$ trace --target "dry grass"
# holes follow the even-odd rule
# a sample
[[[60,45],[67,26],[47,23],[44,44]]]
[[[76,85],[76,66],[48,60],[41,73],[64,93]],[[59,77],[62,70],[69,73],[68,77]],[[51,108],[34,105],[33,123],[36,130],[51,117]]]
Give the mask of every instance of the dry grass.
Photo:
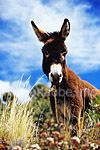
[[[28,108],[28,103],[17,104],[16,98],[13,103],[11,109],[9,104],[7,107],[6,105],[5,109],[2,114],[0,118],[0,139],[2,140],[6,140],[10,145],[10,147],[12,147],[16,145],[21,145],[19,146],[25,147],[29,141],[30,143],[33,138],[33,135],[34,137],[35,131],[35,125],[33,119],[33,115],[32,108],[31,106],[31,110],[26,109]]]

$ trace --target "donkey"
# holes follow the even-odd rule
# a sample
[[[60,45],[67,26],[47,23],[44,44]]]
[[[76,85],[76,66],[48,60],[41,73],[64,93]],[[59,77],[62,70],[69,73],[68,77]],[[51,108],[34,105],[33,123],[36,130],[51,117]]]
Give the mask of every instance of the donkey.
[[[80,77],[75,74],[71,69],[69,69],[66,63],[65,57],[68,52],[67,48],[65,44],[65,41],[70,32],[70,24],[69,20],[65,18],[62,26],[60,32],[47,33],[41,30],[37,27],[33,21],[31,21],[32,26],[39,40],[40,41],[44,43],[44,45],[42,48],[43,58],[43,62],[42,66],[44,74],[48,77],[52,84],[52,87],[55,86],[57,91],[56,92],[57,107],[58,113],[58,118],[59,122],[64,122],[64,119],[66,123],[75,133],[79,130],[80,122],[80,118],[84,107],[85,111],[89,106],[89,101],[95,99],[96,95],[100,95],[100,90],[97,89],[93,86],[87,82],[80,79]],[[52,90],[50,93],[50,100],[51,108],[55,119],[57,122],[55,103],[55,98]]]

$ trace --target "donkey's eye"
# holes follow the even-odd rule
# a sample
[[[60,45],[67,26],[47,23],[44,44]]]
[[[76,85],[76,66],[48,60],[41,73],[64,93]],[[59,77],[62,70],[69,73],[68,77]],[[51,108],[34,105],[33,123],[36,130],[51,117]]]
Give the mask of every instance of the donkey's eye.
[[[47,59],[50,55],[51,54],[47,51],[45,51],[44,54]]]
[[[62,52],[62,56],[66,57],[64,56],[66,56],[66,52]]]

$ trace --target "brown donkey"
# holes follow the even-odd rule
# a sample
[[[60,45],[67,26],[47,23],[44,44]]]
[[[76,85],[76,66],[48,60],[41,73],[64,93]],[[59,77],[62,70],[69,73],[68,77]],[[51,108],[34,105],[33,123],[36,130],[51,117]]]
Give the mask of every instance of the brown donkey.
[[[43,59],[43,70],[51,82],[53,87],[54,86],[55,86],[57,91],[56,92],[57,107],[58,117],[59,122],[63,122],[65,121],[69,127],[73,130],[75,129],[75,133],[79,128],[80,120],[80,118],[83,108],[86,110],[89,106],[89,101],[94,99],[97,95],[95,94],[100,95],[100,90],[97,89],[93,86],[87,82],[80,79],[80,77],[76,75],[73,71],[69,69],[66,63],[65,57],[68,52],[65,42],[66,39],[69,34],[70,30],[70,24],[68,19],[65,19],[60,31],[61,32],[46,33],[41,30],[37,27],[33,21],[31,21],[32,26],[39,40],[40,41],[44,43],[44,46],[42,47]],[[51,90],[50,95],[50,100],[51,106],[55,119],[56,120],[57,120],[55,104],[55,98],[53,93]]]

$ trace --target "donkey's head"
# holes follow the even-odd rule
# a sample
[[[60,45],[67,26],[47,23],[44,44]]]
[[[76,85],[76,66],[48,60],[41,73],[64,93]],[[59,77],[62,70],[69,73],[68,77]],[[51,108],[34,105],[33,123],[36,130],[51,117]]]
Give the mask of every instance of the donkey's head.
[[[48,77],[51,82],[56,85],[61,83],[61,81],[62,81],[65,68],[65,56],[68,52],[64,42],[69,34],[70,30],[70,24],[68,20],[69,19],[65,19],[60,31],[61,32],[46,33],[41,30],[37,27],[33,21],[31,21],[32,26],[39,40],[43,42],[44,44],[43,48],[42,46],[43,60],[43,70],[44,72]]]

